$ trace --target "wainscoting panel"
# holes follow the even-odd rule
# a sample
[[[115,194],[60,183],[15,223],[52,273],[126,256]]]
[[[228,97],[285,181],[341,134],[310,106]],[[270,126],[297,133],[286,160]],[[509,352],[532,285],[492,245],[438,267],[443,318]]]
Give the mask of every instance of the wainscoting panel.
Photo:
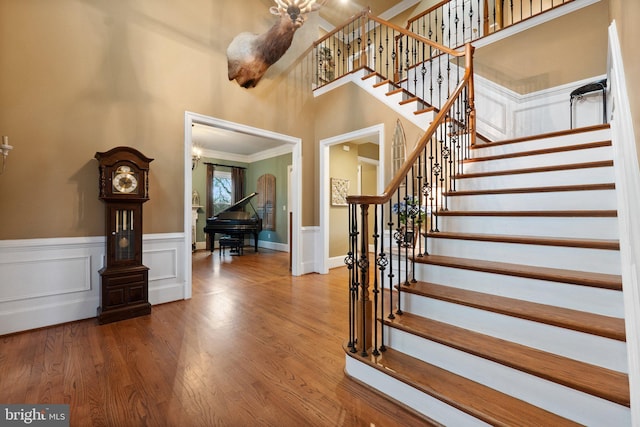
[[[604,79],[604,75],[591,78],[527,94],[519,94],[476,75],[476,101],[478,117],[478,131],[483,135],[493,140],[507,139],[565,130],[570,128],[573,114],[573,128],[602,124],[603,120],[603,110],[602,95],[600,91],[587,94],[581,99],[574,99],[573,108],[570,108],[570,93],[583,85]]]
[[[84,238],[69,238],[10,240],[0,241],[0,335],[89,318],[95,317],[100,303],[100,277],[98,271],[104,266],[104,237],[88,237]],[[152,304],[156,304],[183,299],[185,294],[185,269],[182,253],[185,238],[182,233],[144,236],[143,262],[149,269],[149,299]]]

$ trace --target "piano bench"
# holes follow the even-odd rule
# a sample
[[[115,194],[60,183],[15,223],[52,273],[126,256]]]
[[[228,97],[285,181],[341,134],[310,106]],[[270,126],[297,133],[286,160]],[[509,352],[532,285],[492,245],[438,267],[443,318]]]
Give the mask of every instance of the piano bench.
[[[220,256],[224,255],[226,247],[231,248],[232,253],[234,251],[240,255],[244,254],[243,253],[243,243],[241,239],[227,236],[224,236],[219,239],[220,252]]]

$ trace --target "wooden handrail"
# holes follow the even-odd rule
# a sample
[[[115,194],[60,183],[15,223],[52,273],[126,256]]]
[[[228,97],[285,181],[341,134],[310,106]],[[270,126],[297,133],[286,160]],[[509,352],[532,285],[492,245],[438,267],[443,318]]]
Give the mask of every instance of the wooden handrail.
[[[431,7],[419,14],[409,19],[407,23],[407,29],[409,29],[411,24],[416,21],[437,9],[443,6],[451,1],[452,0],[444,0]]]
[[[379,205],[388,202],[398,189],[418,158],[437,129],[441,125],[456,99],[466,85],[470,84],[470,93],[473,89],[473,64],[472,59],[474,48],[469,42],[465,46],[465,73],[462,79],[438,113],[423,136],[418,142],[392,180],[387,186],[382,194],[377,196],[365,195],[355,195],[347,196],[347,202],[350,204],[356,204]],[[470,106],[473,108],[473,96],[471,96]]]
[[[313,42],[313,47],[316,47],[323,42],[336,34],[346,27],[350,24],[367,15],[370,13],[368,9],[366,9],[346,20],[345,22],[337,26],[331,31],[316,41]]]
[[[381,25],[386,26],[408,37],[410,37],[420,42],[431,46],[441,52],[449,54],[456,57],[460,57],[466,55],[465,51],[459,51],[451,49],[428,39],[390,22],[386,21],[371,14],[369,10],[365,10],[360,13],[347,20],[344,24],[336,28],[324,36],[313,43],[313,46],[316,47],[323,42],[339,32],[343,28],[365,16],[371,20],[376,22]]]

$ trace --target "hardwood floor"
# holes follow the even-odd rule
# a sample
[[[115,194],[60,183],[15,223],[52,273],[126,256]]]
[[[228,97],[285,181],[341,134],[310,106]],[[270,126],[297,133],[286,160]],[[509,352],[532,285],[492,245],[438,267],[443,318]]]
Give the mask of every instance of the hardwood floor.
[[[151,315],[100,326],[92,319],[0,337],[0,403],[70,403],[71,426],[425,426],[425,421],[347,378],[343,372],[345,360],[342,344],[347,334],[347,313],[346,268],[333,269],[331,274],[290,277],[288,270],[288,254],[261,249],[259,254],[247,250],[243,256],[211,254],[204,250],[193,255],[193,299],[154,306]]]

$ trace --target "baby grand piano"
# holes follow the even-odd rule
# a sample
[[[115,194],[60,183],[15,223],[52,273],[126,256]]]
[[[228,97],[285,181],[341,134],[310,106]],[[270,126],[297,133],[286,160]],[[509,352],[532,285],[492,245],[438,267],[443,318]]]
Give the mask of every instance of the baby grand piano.
[[[204,231],[208,236],[210,246],[212,253],[214,249],[215,239],[216,233],[239,238],[243,242],[245,234],[253,233],[255,248],[255,252],[258,252],[258,235],[262,228],[262,220],[251,203],[251,199],[257,195],[255,192],[242,199],[223,211],[219,212],[216,216],[207,219]],[[244,210],[248,203],[254,211],[254,215]]]

